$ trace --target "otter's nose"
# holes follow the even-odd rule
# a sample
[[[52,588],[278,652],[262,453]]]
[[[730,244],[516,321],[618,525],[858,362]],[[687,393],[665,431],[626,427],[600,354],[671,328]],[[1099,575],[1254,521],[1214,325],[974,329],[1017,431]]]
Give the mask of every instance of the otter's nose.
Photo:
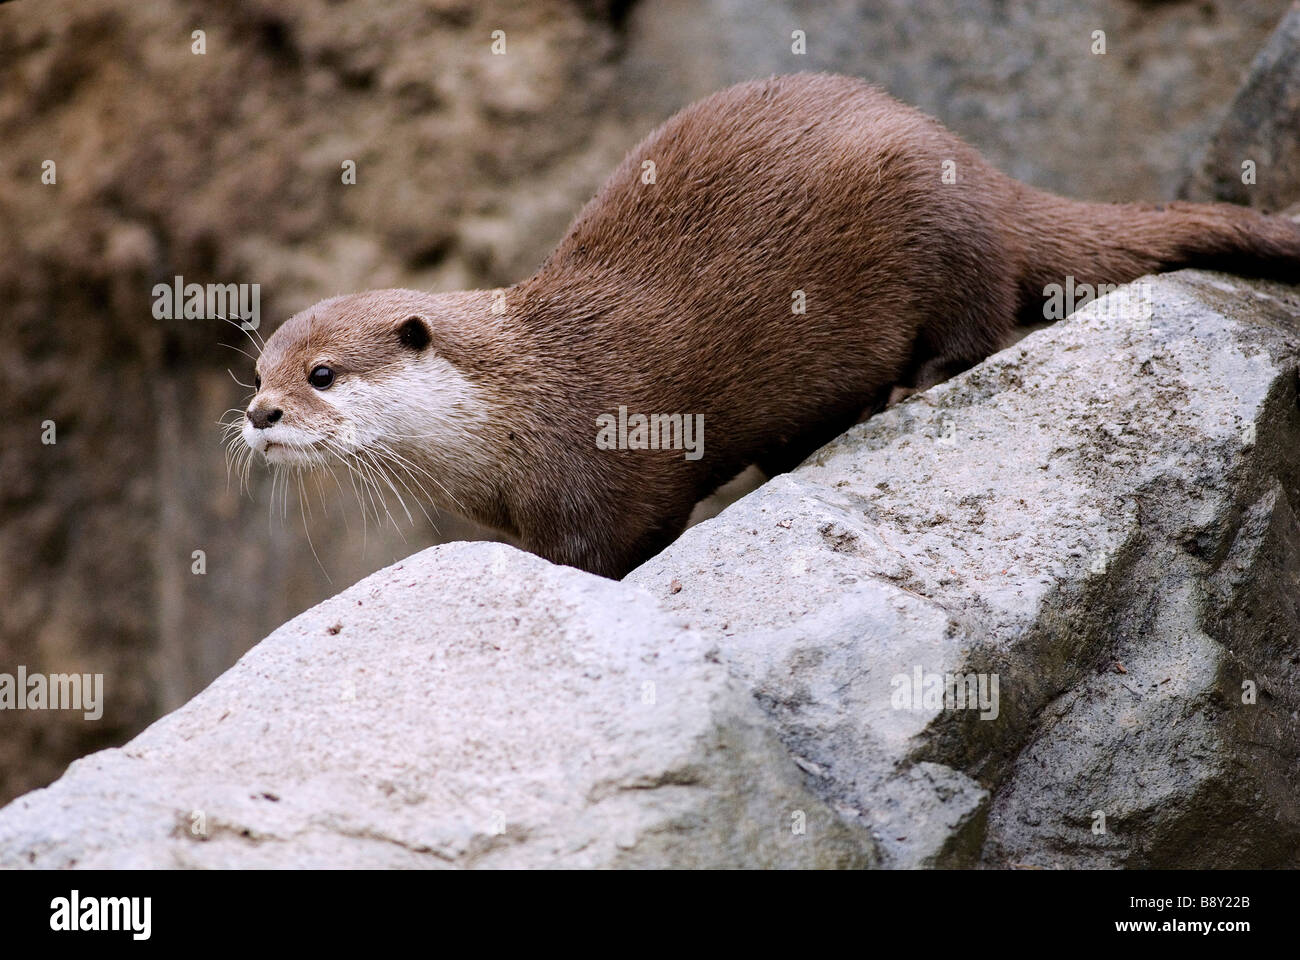
[[[270,409],[260,406],[250,408],[246,414],[247,418],[256,429],[264,429],[280,420],[283,414],[282,410],[278,408]]]

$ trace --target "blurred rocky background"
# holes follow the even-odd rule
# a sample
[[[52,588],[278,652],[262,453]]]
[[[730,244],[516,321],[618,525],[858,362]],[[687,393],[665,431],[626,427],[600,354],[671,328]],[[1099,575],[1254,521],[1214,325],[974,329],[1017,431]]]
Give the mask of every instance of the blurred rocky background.
[[[0,602],[0,671],[104,673],[106,702],[101,721],[56,711],[0,712],[0,802],[54,779],[75,756],[122,741],[199,690],[275,626],[373,570],[436,541],[482,535],[448,517],[364,529],[355,499],[327,492],[303,521],[295,493],[272,511],[268,476],[254,471],[250,497],[227,474],[218,419],[245,401],[252,368],[241,333],[218,320],[155,320],[151,292],[155,282],[260,283],[263,330],[321,297],[391,284],[434,289],[512,282],[528,275],[622,154],[662,118],[713,89],[753,76],[820,68],[861,75],[940,118],[1017,178],[1080,198],[1119,200],[1240,192],[1236,143],[1252,129],[1229,109],[1285,10],[1287,0],[943,0],[710,0],[367,0],[244,0],[236,5],[186,0],[23,0],[0,5]],[[1256,85],[1255,96],[1293,97],[1294,90]],[[506,55],[491,54],[492,31],[505,31]],[[793,30],[805,31],[806,55],[791,53]],[[1278,202],[1261,161],[1260,195]],[[191,573],[194,550],[206,553],[206,574]],[[40,442],[45,420],[56,424],[57,443]],[[356,162],[356,184],[342,183],[342,165]],[[1105,31],[1106,54],[1093,54],[1095,30]],[[1275,39],[1272,62],[1295,55]],[[45,161],[55,162],[56,182],[42,182]]]

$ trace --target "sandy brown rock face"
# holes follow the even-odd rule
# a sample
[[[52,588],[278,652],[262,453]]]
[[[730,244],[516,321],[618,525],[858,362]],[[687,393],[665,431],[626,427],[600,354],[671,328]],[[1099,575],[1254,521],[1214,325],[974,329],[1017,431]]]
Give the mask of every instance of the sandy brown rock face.
[[[180,274],[190,281],[260,283],[263,330],[324,295],[386,282],[428,287],[492,283],[536,262],[590,189],[584,170],[561,163],[578,145],[590,146],[589,124],[603,101],[607,28],[569,5],[470,4],[369,4],[364,12],[325,3],[256,3],[203,13],[192,25],[207,30],[207,54],[192,54],[186,5],[91,3],[7,6],[0,13],[0,140],[4,141],[0,247],[0,403],[0,589],[7,607],[0,628],[0,664],[107,673],[105,718],[93,725],[60,713],[13,713],[0,740],[0,797],[42,784],[86,749],[118,741],[200,689],[268,628],[370,571],[442,537],[483,535],[449,517],[437,517],[437,534],[414,506],[400,533],[363,522],[351,490],[329,493],[330,520],[312,492],[311,540],[325,549],[318,568],[293,499],[286,519],[269,520],[270,476],[258,474],[251,499],[228,481],[217,420],[246,396],[227,371],[250,382],[252,344],[218,320],[155,320],[151,288]],[[517,39],[505,61],[468,42],[503,20]],[[540,172],[555,182],[514,203],[508,187]],[[358,164],[357,186],[343,186],[341,163]],[[196,548],[209,558],[205,576],[190,573]],[[56,160],[56,184],[41,184],[42,162]],[[45,419],[57,425],[57,444],[39,442]]]

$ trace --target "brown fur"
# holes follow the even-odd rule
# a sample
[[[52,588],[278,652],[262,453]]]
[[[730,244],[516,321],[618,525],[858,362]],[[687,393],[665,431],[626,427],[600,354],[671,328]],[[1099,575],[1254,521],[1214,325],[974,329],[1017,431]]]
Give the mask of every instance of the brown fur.
[[[486,419],[464,428],[470,444],[451,458],[436,440],[403,447],[446,486],[458,510],[509,533],[541,556],[608,576],[621,576],[676,538],[695,503],[751,463],[771,473],[788,469],[885,399],[893,385],[931,381],[996,351],[1018,317],[1041,316],[1042,288],[1072,275],[1078,283],[1122,283],[1153,271],[1200,265],[1300,279],[1300,226],[1230,205],[1099,205],[1055,197],[1007,178],[935,121],[854,78],[800,74],[740,84],[686,108],[651,134],[617,168],[535,275],[505,291],[507,312],[494,315],[490,291],[444,294],[383,290],[327,301],[295,317],[270,339],[264,361],[282,393],[311,392],[301,380],[319,352],[331,352],[358,376],[381,376],[397,355],[391,332],[410,314],[422,316],[432,335],[431,348],[477,385]],[[600,450],[595,446],[596,418],[624,405],[633,413],[705,414],[704,457],[688,462],[680,450]],[[656,163],[657,183],[641,183],[642,161]],[[791,312],[794,290],[806,291],[807,313]],[[957,184],[940,181],[945,160],[956,162]]]

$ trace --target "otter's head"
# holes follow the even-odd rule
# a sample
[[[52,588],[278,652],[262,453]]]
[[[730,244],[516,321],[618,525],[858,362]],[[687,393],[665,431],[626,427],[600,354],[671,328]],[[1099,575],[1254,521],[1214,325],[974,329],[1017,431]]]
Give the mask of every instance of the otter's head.
[[[360,457],[371,463],[399,463],[411,451],[444,450],[454,453],[464,441],[474,418],[475,388],[459,369],[439,351],[433,337],[440,298],[414,291],[385,290],[328,299],[290,318],[267,341],[256,366],[255,392],[240,430],[247,446],[273,464],[297,467],[326,466]]]

